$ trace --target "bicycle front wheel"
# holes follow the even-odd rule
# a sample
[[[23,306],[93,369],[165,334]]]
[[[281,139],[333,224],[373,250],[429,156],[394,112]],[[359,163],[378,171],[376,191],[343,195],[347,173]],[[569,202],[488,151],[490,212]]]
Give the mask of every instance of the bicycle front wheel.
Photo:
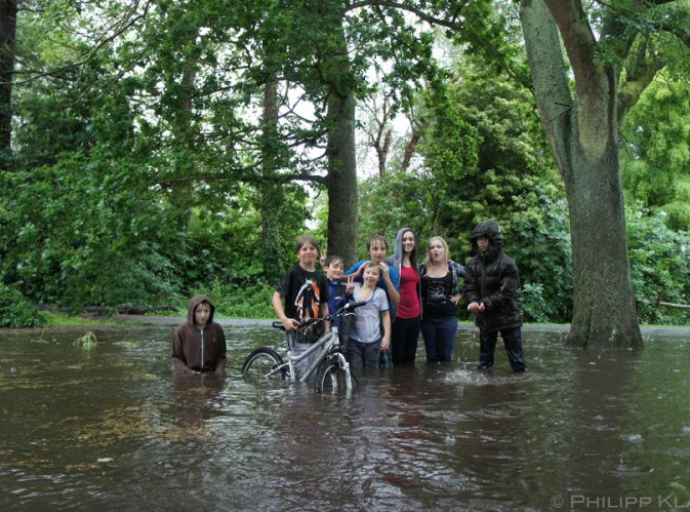
[[[331,394],[346,393],[355,387],[357,383],[355,377],[351,373],[348,364],[343,353],[335,353],[324,360],[319,366],[316,373],[315,386],[316,393],[321,394]]]
[[[247,357],[242,366],[242,374],[245,381],[253,383],[264,383],[272,381],[281,381],[286,379],[287,373],[287,369],[281,356],[274,350],[270,348],[263,347],[255,350]]]

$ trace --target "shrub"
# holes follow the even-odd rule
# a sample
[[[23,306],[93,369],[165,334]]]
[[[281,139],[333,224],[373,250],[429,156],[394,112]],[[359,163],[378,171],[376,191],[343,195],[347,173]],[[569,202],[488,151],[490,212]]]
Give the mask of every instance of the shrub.
[[[223,316],[245,318],[275,318],[276,314],[272,306],[272,298],[275,288],[264,282],[259,282],[255,285],[240,287],[216,282],[210,290],[206,289],[195,290],[194,294],[205,294],[214,302],[217,312]]]
[[[24,296],[18,290],[13,287],[0,284],[0,327],[13,328],[39,327],[45,325],[47,321],[43,314],[32,304],[28,302]]]

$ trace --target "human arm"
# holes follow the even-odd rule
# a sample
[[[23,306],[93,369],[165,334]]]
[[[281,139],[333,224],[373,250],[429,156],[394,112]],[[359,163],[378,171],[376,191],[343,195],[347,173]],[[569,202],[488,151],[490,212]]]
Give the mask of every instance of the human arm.
[[[227,344],[225,334],[223,329],[219,325],[220,347],[219,357],[216,364],[215,373],[218,375],[224,375],[227,362]]]
[[[520,293],[519,289],[520,285],[518,268],[514,261],[503,253],[499,258],[495,272],[495,277],[489,278],[490,286],[486,287],[493,292],[481,298],[481,302],[484,306],[486,311],[491,311],[498,310],[507,305],[518,298]]]
[[[468,301],[467,311],[474,314],[481,313],[485,310],[485,306],[481,301],[480,287],[479,283],[478,274],[470,270],[471,266],[468,266],[468,271],[467,273],[465,290]]]
[[[297,320],[287,317],[284,310],[282,298],[281,294],[277,291],[275,291],[272,299],[272,303],[273,307],[282,323],[284,327],[287,331],[291,331],[296,329],[298,325]]]
[[[347,276],[347,282],[345,290],[345,294],[346,298],[347,298],[353,295],[354,291],[354,277],[352,274],[351,276]]]
[[[362,260],[357,262],[351,267],[346,271],[344,273],[340,278],[341,281],[346,280],[350,277],[354,279],[361,277],[364,269],[364,263],[366,263],[366,260]]]
[[[389,301],[396,307],[397,307],[400,301],[400,295],[398,290],[399,284],[399,277],[397,272],[394,268],[383,262],[380,262],[379,265],[386,288]]]
[[[173,338],[172,349],[172,364],[174,373],[179,374],[189,374],[198,373],[187,366],[183,348],[184,346],[184,336],[183,327],[181,326],[175,330]]]
[[[381,319],[384,331],[383,338],[382,336],[381,350],[388,350],[390,346],[391,330],[391,324],[390,315],[389,311],[383,311],[381,314]]]
[[[329,309],[327,301],[326,303],[324,303],[322,311],[323,311],[322,317],[324,318],[324,333],[329,333],[331,330],[330,322],[326,317],[330,314]]]
[[[471,259],[466,267],[464,267],[465,271],[464,275],[465,283],[464,291],[468,301],[468,305],[467,310],[471,313],[477,313],[481,312],[480,307],[480,293],[478,279],[478,273],[476,269],[475,259]]]

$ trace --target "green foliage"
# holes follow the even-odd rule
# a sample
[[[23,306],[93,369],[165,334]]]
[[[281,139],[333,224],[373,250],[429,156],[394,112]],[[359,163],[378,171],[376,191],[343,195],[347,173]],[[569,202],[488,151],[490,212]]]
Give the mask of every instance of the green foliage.
[[[660,306],[659,301],[690,305],[690,233],[673,231],[667,225],[663,214],[653,215],[638,205],[636,210],[628,211],[628,241],[632,275],[637,305],[637,313],[640,321],[647,323],[656,323],[689,324],[690,319],[687,311]]]
[[[38,311],[36,307],[25,298],[19,290],[12,286],[7,286],[0,283],[0,327],[15,328],[40,327],[46,325],[47,321],[44,315]]]
[[[666,212],[665,221],[671,229],[689,231],[690,227],[690,175],[687,171],[690,165],[690,86],[686,80],[673,81],[660,79],[652,83],[645,91],[626,117],[622,127],[628,146],[621,157],[623,183],[628,194],[640,201],[653,212]]]
[[[569,322],[571,316],[573,287],[570,231],[566,200],[561,197],[557,188],[542,182],[530,193],[524,194],[519,201],[524,207],[510,216],[502,223],[506,239],[506,252],[514,258],[518,265],[525,295],[524,313],[527,321]]]
[[[121,160],[116,166],[93,155],[88,161],[79,155],[65,155],[58,165],[4,175],[2,220],[7,229],[0,234],[0,247],[2,251],[2,271],[6,282],[23,282],[23,293],[37,302],[61,304],[76,309],[84,305],[115,305],[123,303],[162,303],[176,290],[170,263],[161,249],[180,236],[170,216],[170,210],[153,200],[144,180],[145,169]]]
[[[251,318],[262,318],[266,319],[275,318],[276,314],[272,306],[272,298],[276,287],[259,281],[253,285],[241,286],[228,285],[217,282],[210,289],[204,288],[195,290],[192,294],[205,294],[213,301],[219,314],[228,317]]]
[[[372,233],[382,233],[392,240],[400,226],[409,226],[419,234],[423,252],[429,236],[441,235],[448,241],[452,258],[464,264],[471,256],[470,234],[475,225],[486,218],[494,218],[502,226],[506,240],[505,250],[517,261],[525,288],[525,315],[529,321],[568,321],[572,307],[572,283],[569,226],[566,202],[561,188],[551,184],[554,174],[531,99],[527,93],[501,77],[481,75],[465,68],[466,78],[449,89],[428,97],[424,102],[432,107],[427,111],[429,130],[425,132],[421,152],[425,159],[425,166],[408,173],[398,172],[364,182],[360,188],[360,222],[362,239]]]
[[[527,282],[523,284],[523,310],[526,321],[545,323],[553,321],[553,309],[547,300],[544,296],[542,283],[534,284]]]

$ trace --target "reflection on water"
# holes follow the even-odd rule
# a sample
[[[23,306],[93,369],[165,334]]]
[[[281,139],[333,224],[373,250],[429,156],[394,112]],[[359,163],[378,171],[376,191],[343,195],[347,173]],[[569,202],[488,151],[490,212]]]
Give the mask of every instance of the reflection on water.
[[[564,349],[559,334],[525,332],[525,346],[531,369],[526,375],[513,375],[502,351],[497,349],[497,368],[490,374],[475,370],[476,335],[461,330],[454,363],[398,367],[360,379],[360,385],[350,397],[319,397],[307,385],[288,385],[262,390],[241,382],[239,371],[243,359],[253,348],[276,340],[270,327],[229,326],[231,361],[226,379],[213,376],[172,378],[168,355],[172,327],[139,327],[96,331],[97,345],[88,350],[73,343],[84,332],[60,331],[38,334],[13,332],[0,334],[0,510],[105,509],[140,510],[273,510],[290,508],[361,510],[499,510],[563,508],[600,509],[626,503],[654,501],[650,510],[685,504],[690,500],[690,382],[688,340],[654,337],[643,352],[594,355]]]

